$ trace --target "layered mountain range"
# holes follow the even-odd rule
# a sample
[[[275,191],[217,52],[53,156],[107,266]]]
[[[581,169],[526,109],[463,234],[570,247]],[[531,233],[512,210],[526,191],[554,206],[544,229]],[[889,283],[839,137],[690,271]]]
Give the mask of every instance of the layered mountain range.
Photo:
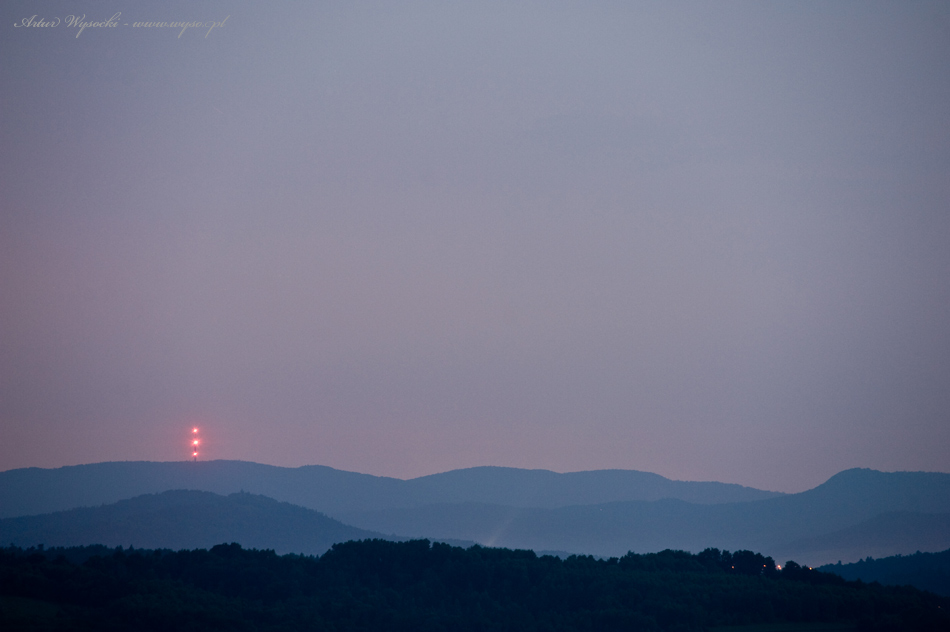
[[[496,467],[479,467],[457,470],[406,480],[343,471],[324,466],[288,468],[246,462],[221,460],[202,462],[110,462],[48,469],[26,468],[0,472],[0,518],[28,515],[113,502],[148,493],[157,493],[174,489],[192,489],[223,494],[245,491],[333,514],[423,506],[438,503],[484,503],[520,507],[545,508],[623,501],[647,501],[671,498],[701,504],[749,501],[776,497],[782,494],[732,484],[676,481],[651,473],[626,470],[603,470],[561,474],[549,471]]]
[[[812,565],[950,548],[950,474],[918,472],[887,473],[862,469],[843,471],[816,488],[797,494],[782,494],[723,483],[674,481],[643,471],[608,470],[562,474],[541,470],[487,467],[464,469],[408,480],[371,476],[319,466],[284,468],[234,461],[160,463],[142,462],[105,463],[50,469],[28,468],[0,473],[0,543],[61,545],[99,543],[171,548],[196,548],[220,541],[236,541],[246,546],[304,553],[322,552],[334,541],[372,537],[419,537],[518,548],[611,556],[673,548],[697,552],[708,547],[733,550],[752,549],[782,560],[793,559]],[[145,525],[164,524],[165,541],[144,536],[149,529],[132,526],[138,519]],[[171,490],[196,490],[212,494],[163,494]],[[110,527],[125,524],[125,533]]]
[[[279,553],[322,554],[335,543],[343,541],[382,538],[382,534],[349,526],[313,510],[257,495],[237,493],[225,496],[203,491],[177,490],[154,494],[147,494],[97,507],[79,508],[46,514],[0,520],[0,543],[27,546],[41,544],[64,547],[96,544],[153,549],[207,549],[224,542],[238,542],[247,548],[272,549]]]

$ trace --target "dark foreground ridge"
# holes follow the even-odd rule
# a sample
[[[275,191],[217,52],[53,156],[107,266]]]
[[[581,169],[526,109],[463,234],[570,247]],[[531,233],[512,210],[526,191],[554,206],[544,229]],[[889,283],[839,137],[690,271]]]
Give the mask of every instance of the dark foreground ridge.
[[[905,556],[900,555],[877,559],[869,557],[856,563],[823,566],[819,570],[830,572],[851,580],[859,579],[868,582],[876,582],[893,585],[909,585],[950,598],[950,549],[937,553],[917,553]]]
[[[675,550],[603,560],[577,555],[564,560],[527,551],[473,547],[466,549],[421,540],[398,543],[380,540],[339,543],[320,558],[243,549],[237,543],[181,552],[84,547],[64,549],[0,549],[0,630],[296,630],[517,631],[704,630],[720,626],[796,623],[795,630],[826,629],[821,622],[842,630],[950,630],[950,599],[913,589],[854,582],[789,563],[779,571],[771,559],[745,550],[732,553],[708,549],[697,555]]]

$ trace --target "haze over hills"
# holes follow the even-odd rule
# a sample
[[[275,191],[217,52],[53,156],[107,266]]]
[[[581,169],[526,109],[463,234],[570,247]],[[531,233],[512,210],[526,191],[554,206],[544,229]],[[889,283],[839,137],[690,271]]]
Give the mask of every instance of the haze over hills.
[[[819,536],[798,540],[790,543],[787,549],[800,559],[817,560],[836,560],[851,561],[865,558],[912,554],[918,551],[936,552],[950,549],[950,514],[936,514],[905,512],[888,512],[851,527]]]
[[[21,546],[73,546],[90,544],[171,550],[206,548],[225,542],[238,542],[247,548],[272,549],[279,553],[323,554],[335,543],[351,540],[382,538],[382,534],[351,527],[315,511],[257,495],[237,493],[226,497],[208,492],[179,490],[141,496],[100,507],[75,509],[49,514],[0,520],[0,543]]]
[[[869,470],[848,470],[833,477],[821,486],[805,492],[752,502],[700,505],[672,499],[621,502],[543,509],[467,503],[456,503],[341,514],[340,520],[364,528],[413,536],[425,533],[432,537],[469,539],[504,547],[579,551],[607,556],[623,555],[627,550],[652,551],[668,548],[699,551],[707,547],[758,550],[781,559],[798,558],[813,564],[860,558],[868,545],[889,555],[904,551],[946,546],[950,533],[941,532],[941,518],[930,514],[950,515],[950,474],[910,472],[886,473]],[[851,539],[834,541],[833,534],[890,512],[904,512],[904,522],[908,525],[916,521],[936,527],[905,530],[903,536],[880,548],[880,536],[871,526],[853,533]],[[812,539],[827,536],[837,545],[816,550]]]
[[[6,516],[32,508],[108,502],[104,499],[146,488],[161,493],[163,486],[204,487],[221,494],[236,489],[257,494],[271,493],[279,499],[322,510],[348,526],[394,537],[421,537],[450,541],[474,541],[485,545],[610,556],[672,548],[698,552],[708,547],[755,550],[782,560],[793,559],[810,565],[950,547],[950,474],[918,472],[887,473],[861,469],[843,471],[811,491],[784,495],[724,484],[676,482],[643,472],[601,471],[567,474],[506,468],[472,468],[405,481],[345,472],[317,466],[293,469],[230,461],[202,463],[108,463],[51,470],[29,469],[0,473],[0,506]],[[739,496],[743,502],[722,502]]]
[[[673,498],[700,504],[749,501],[777,497],[782,494],[725,483],[674,481],[652,473],[627,470],[606,470],[560,474],[551,471],[493,467],[476,467],[404,480],[343,471],[323,466],[286,468],[239,461],[182,462],[111,462],[49,469],[25,468],[0,472],[0,518],[28,515],[113,502],[143,494],[179,489],[192,489],[224,494],[246,491],[321,511],[333,516],[349,512],[420,506],[437,503],[477,502],[524,507],[556,507],[622,501]]]

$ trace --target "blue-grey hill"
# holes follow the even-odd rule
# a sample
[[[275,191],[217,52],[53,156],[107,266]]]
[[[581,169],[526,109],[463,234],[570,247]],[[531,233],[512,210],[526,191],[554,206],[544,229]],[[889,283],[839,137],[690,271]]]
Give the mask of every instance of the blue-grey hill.
[[[476,467],[405,480],[343,471],[323,466],[288,468],[238,461],[184,462],[110,462],[48,469],[26,468],[0,472],[0,518],[28,515],[113,502],[143,494],[179,489],[192,489],[224,494],[245,491],[304,506],[335,516],[348,512],[419,506],[436,503],[476,502],[525,507],[554,507],[621,501],[672,498],[700,504],[758,500],[782,495],[733,484],[674,481],[652,473],[626,470],[605,470],[562,474],[549,471],[494,467]]]
[[[103,506],[74,509],[35,516],[0,519],[0,542],[25,547],[40,545],[65,547],[96,544],[153,549],[185,549],[208,548],[224,542],[238,542],[247,548],[272,549],[279,553],[323,554],[335,543],[353,540],[381,538],[381,534],[349,526],[315,511],[253,494],[239,493],[223,496],[208,492],[177,490],[145,495]]]

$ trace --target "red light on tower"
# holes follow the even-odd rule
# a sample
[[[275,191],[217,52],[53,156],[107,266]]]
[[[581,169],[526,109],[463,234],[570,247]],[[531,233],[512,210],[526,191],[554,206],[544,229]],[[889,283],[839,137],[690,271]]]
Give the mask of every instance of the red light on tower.
[[[194,427],[192,430],[193,439],[192,442],[192,447],[193,451],[192,455],[195,461],[197,461],[198,452],[198,448],[200,441],[198,434],[198,428]]]

